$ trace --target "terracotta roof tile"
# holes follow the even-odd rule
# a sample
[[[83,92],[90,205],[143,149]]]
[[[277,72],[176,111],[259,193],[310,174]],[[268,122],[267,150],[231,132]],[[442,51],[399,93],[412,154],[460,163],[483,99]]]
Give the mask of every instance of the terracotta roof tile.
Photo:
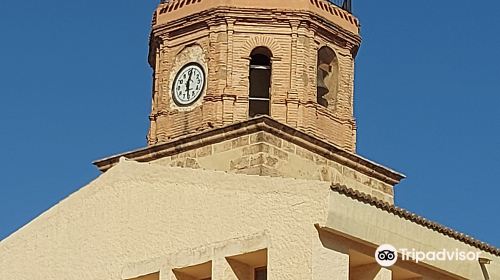
[[[332,190],[338,193],[359,201],[373,206],[387,212],[395,215],[412,222],[418,224],[427,228],[445,235],[459,241],[479,249],[497,256],[500,256],[500,249],[491,245],[476,239],[470,236],[459,232],[435,222],[429,220],[409,211],[387,203],[369,195],[338,184],[333,184],[331,187]]]

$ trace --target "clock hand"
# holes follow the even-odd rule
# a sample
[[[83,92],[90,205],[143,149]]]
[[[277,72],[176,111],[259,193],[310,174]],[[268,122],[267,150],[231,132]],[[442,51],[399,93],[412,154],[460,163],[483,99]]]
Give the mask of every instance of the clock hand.
[[[191,80],[193,72],[192,68],[189,72],[188,80],[186,85],[188,98],[190,98],[189,93]]]

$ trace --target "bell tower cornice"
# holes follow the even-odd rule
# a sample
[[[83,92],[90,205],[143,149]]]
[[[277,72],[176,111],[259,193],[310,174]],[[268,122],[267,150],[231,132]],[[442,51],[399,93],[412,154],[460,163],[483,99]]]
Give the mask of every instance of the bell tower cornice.
[[[335,41],[336,44],[350,50],[350,52],[356,57],[361,41],[359,33],[358,21],[354,16],[330,3],[323,1],[334,9],[339,10],[338,14],[346,14],[344,17],[330,15],[332,16],[326,18],[309,10],[288,10],[285,8],[282,10],[267,10],[261,7],[252,9],[246,8],[220,6],[211,8],[207,10],[195,11],[188,13],[183,17],[170,17],[169,12],[164,12],[165,16],[162,21],[153,20],[152,32],[150,40],[155,41],[155,40],[164,41],[171,46],[177,44],[182,43],[182,39],[180,41],[174,39],[182,38],[187,39],[185,29],[200,30],[210,30],[221,31],[213,28],[225,26],[225,31],[235,31],[235,24],[254,23],[258,23],[278,26],[289,26],[291,29],[290,34],[301,32],[298,28],[304,25],[313,30],[316,35],[322,37],[326,40]],[[347,15],[356,23],[356,32],[352,32],[339,25],[339,22],[346,21]],[[155,19],[158,15],[165,7],[160,6],[155,13]],[[173,5],[174,1],[167,5]],[[331,21],[332,18],[337,21]]]
[[[188,13],[182,17],[171,17],[167,12],[162,21],[153,21],[152,34],[156,37],[164,37],[169,35],[178,36],[183,36],[183,34],[177,34],[175,31],[179,29],[183,29],[187,26],[198,27],[204,26],[205,27],[224,24],[230,19],[233,23],[237,21],[246,22],[244,21],[266,22],[269,24],[277,25],[303,22],[307,22],[326,33],[334,34],[346,41],[359,45],[361,41],[359,34],[359,26],[352,25],[350,29],[345,29],[343,21],[347,21],[338,16],[326,17],[308,10],[288,10],[285,8],[278,10],[271,10],[263,7],[253,8],[247,8],[218,6],[203,10],[195,11]],[[357,19],[349,13],[340,9],[334,5],[324,1],[329,5],[341,11],[340,13],[349,15],[350,18],[354,18],[354,22],[358,23]],[[155,12],[158,13],[161,11],[161,7]],[[203,0],[207,2],[212,0]]]
[[[204,13],[214,10],[241,11],[248,9],[255,11],[256,9],[265,10],[277,10],[281,12],[301,12],[314,14],[323,18],[354,34],[359,34],[359,20],[349,12],[325,0],[297,0],[291,1],[273,0],[259,1],[237,0],[171,0],[160,5],[154,14],[153,27],[164,24],[196,14],[198,15]]]

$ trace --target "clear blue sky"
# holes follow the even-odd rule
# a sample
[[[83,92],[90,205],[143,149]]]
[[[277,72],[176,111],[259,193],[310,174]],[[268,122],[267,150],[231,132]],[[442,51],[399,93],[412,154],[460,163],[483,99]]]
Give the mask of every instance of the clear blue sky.
[[[357,59],[356,86],[356,115],[358,122],[358,152],[365,157],[405,173],[409,177],[396,188],[397,204],[412,211],[500,247],[500,114],[499,70],[500,60],[500,1],[450,1],[353,0],[354,12],[362,22],[363,44]],[[150,107],[151,71],[147,63],[148,38],[152,13],[158,1],[152,0],[96,1],[29,0],[25,1],[0,1],[0,145],[2,153],[0,168],[0,240],[100,175],[90,161],[144,146]]]

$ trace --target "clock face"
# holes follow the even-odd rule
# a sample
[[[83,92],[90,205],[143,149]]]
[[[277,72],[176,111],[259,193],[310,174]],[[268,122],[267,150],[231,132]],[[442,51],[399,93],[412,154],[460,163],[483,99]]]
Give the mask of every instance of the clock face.
[[[173,99],[176,104],[180,106],[187,106],[193,104],[201,96],[204,89],[205,81],[205,74],[202,66],[197,63],[189,63],[180,69],[175,78],[173,85]]]

